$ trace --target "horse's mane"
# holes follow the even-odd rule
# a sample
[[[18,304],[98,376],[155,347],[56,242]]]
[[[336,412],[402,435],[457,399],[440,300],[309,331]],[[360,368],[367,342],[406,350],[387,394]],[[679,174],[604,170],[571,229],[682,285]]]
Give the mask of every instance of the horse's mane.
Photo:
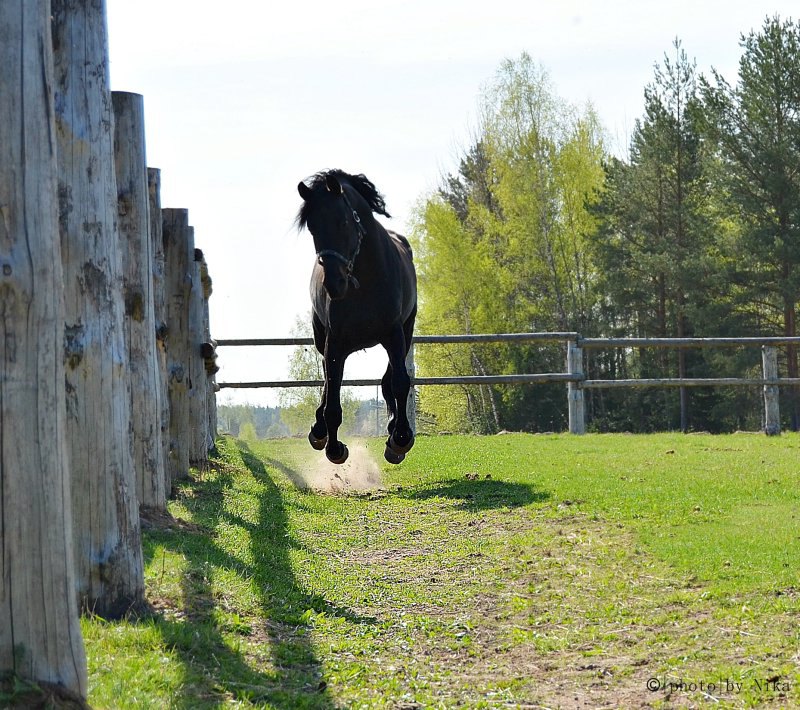
[[[364,198],[373,212],[388,217],[392,217],[386,210],[385,199],[378,191],[374,184],[363,174],[353,175],[338,169],[333,169],[319,172],[309,178],[305,182],[314,194],[327,191],[326,181],[329,176],[335,177],[341,183],[349,184]],[[296,222],[299,229],[303,229],[306,225],[310,210],[310,202],[304,200],[297,215]]]

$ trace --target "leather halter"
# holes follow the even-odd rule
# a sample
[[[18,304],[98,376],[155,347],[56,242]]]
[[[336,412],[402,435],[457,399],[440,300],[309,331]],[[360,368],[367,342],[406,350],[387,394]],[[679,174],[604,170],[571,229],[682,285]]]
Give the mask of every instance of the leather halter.
[[[317,252],[317,257],[320,264],[323,256],[330,256],[342,262],[346,265],[346,272],[348,280],[353,283],[354,288],[359,289],[360,285],[353,273],[354,265],[355,261],[359,254],[363,240],[366,235],[366,230],[357,211],[353,207],[344,191],[342,191],[342,197],[346,205],[351,211],[356,227],[358,234],[358,241],[355,249],[353,253],[349,258],[335,250],[327,249]]]

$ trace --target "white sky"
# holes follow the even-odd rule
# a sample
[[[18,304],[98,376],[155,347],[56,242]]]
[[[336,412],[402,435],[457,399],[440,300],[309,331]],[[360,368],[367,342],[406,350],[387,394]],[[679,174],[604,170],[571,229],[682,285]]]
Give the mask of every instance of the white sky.
[[[162,206],[188,208],[198,246],[204,250],[215,285],[211,303],[212,335],[217,338],[288,337],[297,317],[310,311],[307,285],[314,254],[309,234],[295,231],[293,222],[300,200],[296,190],[298,181],[322,169],[335,168],[367,175],[385,195],[393,229],[404,233],[413,205],[435,186],[442,173],[453,169],[473,127],[479,93],[505,58],[517,58],[524,50],[548,69],[558,94],[576,104],[593,103],[607,130],[609,148],[623,154],[635,119],[641,114],[644,86],[653,80],[653,69],[678,36],[702,73],[713,67],[735,82],[741,34],[760,28],[767,14],[798,18],[796,1],[728,0],[412,0],[389,4],[374,0],[267,2],[263,0],[108,0],[111,89],[144,94],[148,164],[162,170]],[[220,381],[286,379],[289,348],[220,348]],[[386,364],[382,352],[350,359],[346,376],[381,376]],[[222,390],[220,401],[275,402],[276,392]]]

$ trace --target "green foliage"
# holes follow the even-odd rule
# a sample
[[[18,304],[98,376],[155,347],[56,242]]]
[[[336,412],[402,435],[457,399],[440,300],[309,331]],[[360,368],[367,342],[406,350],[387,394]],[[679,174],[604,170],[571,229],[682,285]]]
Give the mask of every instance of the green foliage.
[[[248,421],[241,426],[239,434],[239,438],[248,443],[253,443],[258,440],[258,436],[254,425],[252,422]]]
[[[760,33],[752,32],[742,38],[743,55],[740,61],[738,83],[733,87],[714,70],[714,84],[706,80],[702,83],[709,133],[718,143],[726,168],[726,185],[732,202],[742,211],[745,222],[740,244],[752,258],[742,266],[751,270],[750,277],[766,287],[781,292],[798,293],[800,278],[795,268],[786,273],[781,268],[788,263],[796,265],[800,256],[800,178],[797,167],[800,156],[800,25],[774,17],[766,20]],[[769,268],[766,272],[757,269],[758,263]]]
[[[291,434],[296,435],[307,433],[315,419],[315,412],[321,400],[322,387],[300,387],[280,390],[279,401],[282,411],[282,419]],[[290,379],[299,380],[323,380],[324,376],[322,357],[313,346],[295,346],[289,360],[289,371]],[[293,337],[311,337],[312,332],[310,313],[305,318],[297,316],[292,334]]]
[[[591,109],[580,112],[557,97],[544,70],[525,53],[516,61],[506,61],[484,94],[480,136],[462,158],[458,174],[448,176],[442,188],[421,206],[413,236],[418,256],[421,306],[418,329],[423,332],[466,333],[585,329],[590,320],[594,295],[590,285],[595,276],[587,254],[596,219],[588,208],[603,187],[602,150],[598,120]],[[453,388],[437,392],[421,391],[421,407],[442,429],[490,432],[505,428],[551,429],[558,425],[548,398],[509,388],[483,387],[477,389]],[[417,359],[419,374],[481,374],[513,372],[513,367],[551,370],[553,358],[561,362],[562,356],[537,349],[463,346],[420,350]]]
[[[698,125],[699,106],[695,88],[695,68],[676,40],[674,61],[665,56],[663,66],[656,68],[655,81],[645,89],[645,117],[637,122],[631,142],[630,163],[613,162],[610,167],[607,220],[598,243],[598,259],[603,280],[602,288],[609,298],[611,307],[628,314],[629,323],[619,322],[626,330],[664,337],[690,335],[703,325],[703,308],[709,289],[708,274],[713,273],[712,238],[719,231],[709,208],[711,197],[708,188],[711,157],[703,148]]]
[[[538,330],[568,330],[586,327],[591,305],[589,282],[593,274],[587,258],[587,237],[593,233],[595,220],[587,208],[597,197],[603,182],[602,160],[603,151],[598,120],[591,107],[581,112],[557,97],[545,71],[535,65],[526,53],[517,62],[505,61],[485,97],[485,125],[484,134],[491,170],[495,176],[493,191],[497,202],[498,228],[493,242],[495,258],[506,270],[510,293],[506,303],[512,307],[518,321]]]
[[[244,438],[243,431],[249,431],[248,435],[252,440],[268,438],[274,438],[288,435],[288,431],[281,420],[281,413],[279,408],[259,406],[251,404],[243,404],[239,405],[217,405],[218,426],[221,432]]]
[[[718,197],[709,187],[717,169],[716,157],[702,136],[702,109],[697,92],[695,67],[676,39],[673,59],[665,55],[662,65],[656,67],[654,81],[645,88],[645,115],[637,121],[631,142],[629,163],[612,159],[607,165],[607,188],[597,210],[600,225],[595,238],[595,256],[600,276],[598,287],[605,295],[600,323],[606,333],[643,336],[682,337],[719,334],[731,331],[730,306],[725,304],[726,270],[719,253],[723,247],[718,236],[725,233]],[[597,428],[627,426],[637,420],[634,430],[643,431],[666,426],[685,429],[704,421],[715,397],[703,400],[685,390],[679,393],[625,391],[590,403]],[[709,372],[705,353],[650,351],[611,353],[593,360],[591,377],[606,378],[621,370],[639,377],[704,376]],[[619,418],[622,412],[632,415],[626,422]],[[724,372],[731,368],[717,359]]]
[[[763,328],[789,336],[797,335],[797,302],[800,297],[800,173],[797,168],[800,163],[800,24],[775,17],[766,19],[761,30],[742,37],[743,54],[740,60],[738,82],[733,87],[714,70],[713,81],[703,80],[702,85],[708,134],[715,142],[725,169],[721,176],[721,186],[731,209],[741,216],[741,228],[734,246],[738,257],[733,274],[734,281],[742,286],[743,306],[751,317],[755,317]],[[796,349],[789,347],[787,355],[788,377],[797,377],[799,372]],[[800,404],[794,392],[790,395],[793,427],[800,425]]]
[[[769,17],[761,30],[743,37],[738,81],[733,87],[714,70],[711,79],[701,77],[677,38],[644,90],[644,112],[636,124],[625,159],[605,154],[598,120],[590,106],[582,110],[559,99],[545,71],[526,54],[503,63],[481,98],[481,120],[472,145],[464,152],[457,171],[419,206],[414,233],[420,279],[420,331],[428,333],[498,333],[516,331],[576,331],[589,336],[687,337],[692,336],[796,335],[796,304],[800,296],[800,57],[800,24]],[[620,390],[588,394],[589,426],[597,431],[670,429],[722,431],[760,427],[756,390]],[[558,430],[566,425],[563,387],[422,389],[421,408],[433,428],[484,433],[505,429],[535,431]],[[740,377],[758,374],[758,353],[642,349],[593,352],[587,362],[589,378]],[[563,371],[564,354],[552,348],[465,346],[418,349],[418,373],[428,375]],[[800,427],[800,402],[793,388],[781,392],[791,428]],[[800,376],[796,348],[788,347],[783,365],[789,378]]]

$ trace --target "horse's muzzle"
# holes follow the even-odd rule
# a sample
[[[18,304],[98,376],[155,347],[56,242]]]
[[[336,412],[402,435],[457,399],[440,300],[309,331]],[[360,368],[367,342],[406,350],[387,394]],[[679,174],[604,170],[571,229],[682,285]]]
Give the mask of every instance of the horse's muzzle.
[[[337,283],[329,286],[327,282],[323,284],[326,292],[331,300],[334,301],[342,300],[346,296],[348,288],[347,280],[343,280],[341,283]]]
[[[347,293],[349,284],[348,279],[348,274],[341,264],[335,263],[322,264],[323,268],[323,274],[322,285],[330,299],[334,301],[343,299]]]

